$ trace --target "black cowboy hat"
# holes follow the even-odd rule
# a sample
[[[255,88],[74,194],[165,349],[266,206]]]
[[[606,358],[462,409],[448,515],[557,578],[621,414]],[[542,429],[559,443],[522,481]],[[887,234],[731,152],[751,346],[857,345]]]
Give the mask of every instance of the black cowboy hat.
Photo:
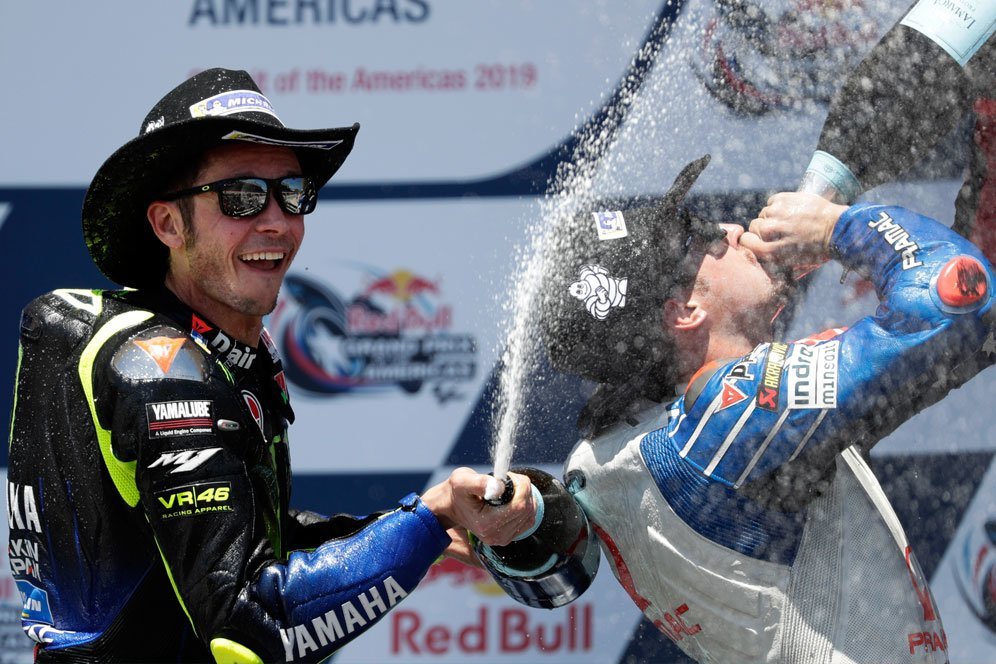
[[[663,328],[662,307],[673,285],[690,284],[695,275],[684,262],[691,242],[697,238],[707,241],[723,238],[726,232],[717,224],[696,217],[682,205],[686,195],[710,159],[708,154],[686,165],[663,197],[625,206],[607,205],[604,201],[566,220],[552,241],[558,246],[547,256],[543,271],[539,313],[542,335],[553,368],[600,383],[621,385],[654,368],[666,375],[673,351]]]
[[[230,140],[235,140],[289,147],[297,153],[304,173],[314,178],[318,187],[323,186],[340,167],[352,149],[359,126],[306,130],[286,128],[247,72],[215,68],[196,74],[169,92],[154,106],[141,125],[138,136],[115,151],[97,171],[87,191],[82,210],[82,224],[85,242],[96,265],[110,280],[127,287],[146,287],[161,284],[167,265],[167,250],[154,234],[146,217],[147,205],[164,191],[181,168],[190,165],[204,150]]]

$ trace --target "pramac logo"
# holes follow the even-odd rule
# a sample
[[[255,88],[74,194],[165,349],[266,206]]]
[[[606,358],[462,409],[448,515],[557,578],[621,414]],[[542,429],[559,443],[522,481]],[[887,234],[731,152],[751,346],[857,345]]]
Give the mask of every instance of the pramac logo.
[[[345,296],[325,283],[298,275],[287,275],[277,306],[268,323],[283,358],[286,379],[313,395],[339,395],[356,392],[373,392],[400,389],[413,395],[428,386],[440,402],[462,396],[461,387],[475,376],[476,370],[476,340],[472,335],[455,332],[453,307],[444,300],[441,280],[433,279],[402,269],[386,272],[368,268],[360,270],[359,285],[351,296]]]

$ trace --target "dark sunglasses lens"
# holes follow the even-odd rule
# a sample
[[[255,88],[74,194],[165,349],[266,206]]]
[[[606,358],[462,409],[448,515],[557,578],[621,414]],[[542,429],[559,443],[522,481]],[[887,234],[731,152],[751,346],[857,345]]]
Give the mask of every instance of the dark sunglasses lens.
[[[247,178],[230,181],[218,190],[220,208],[223,214],[232,217],[244,217],[259,214],[265,207],[267,201],[268,191],[267,183],[263,179]]]
[[[291,177],[280,180],[279,195],[282,207],[287,213],[301,215],[308,214],[314,210],[317,200],[317,192],[313,182],[310,178],[300,177]]]

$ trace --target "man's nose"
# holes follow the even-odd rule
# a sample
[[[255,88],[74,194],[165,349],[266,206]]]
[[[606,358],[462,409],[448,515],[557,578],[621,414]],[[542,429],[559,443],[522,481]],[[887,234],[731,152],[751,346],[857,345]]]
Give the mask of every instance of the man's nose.
[[[254,222],[258,230],[265,231],[284,231],[288,228],[289,224],[288,214],[282,209],[277,201],[273,192],[268,192],[265,208],[256,216]]]
[[[743,227],[737,224],[729,224],[721,223],[720,226],[727,231],[726,239],[731,247],[738,247],[740,238],[743,234],[745,232]]]

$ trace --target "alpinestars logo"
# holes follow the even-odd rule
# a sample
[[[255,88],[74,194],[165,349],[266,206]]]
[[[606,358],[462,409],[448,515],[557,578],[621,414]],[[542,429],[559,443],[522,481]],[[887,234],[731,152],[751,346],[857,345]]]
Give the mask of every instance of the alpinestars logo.
[[[176,452],[170,452],[164,453],[157,459],[147,468],[166,467],[176,466],[169,473],[174,474],[188,472],[199,467],[205,462],[219,452],[223,448],[215,447],[196,450],[187,450]]]

